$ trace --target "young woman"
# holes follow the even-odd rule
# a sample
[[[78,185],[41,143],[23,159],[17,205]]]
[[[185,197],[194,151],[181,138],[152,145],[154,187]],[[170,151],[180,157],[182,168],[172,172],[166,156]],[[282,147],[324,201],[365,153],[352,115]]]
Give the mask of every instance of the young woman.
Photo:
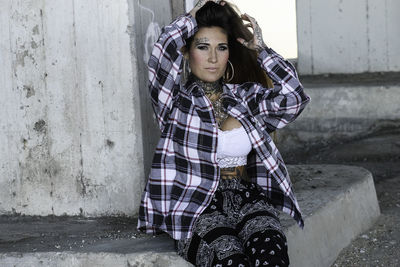
[[[191,12],[178,18],[164,29],[152,52],[149,62],[149,78],[151,99],[161,130],[161,137],[156,149],[149,178],[144,192],[140,209],[138,228],[149,233],[167,232],[176,241],[178,253],[196,266],[285,266],[289,264],[286,240],[276,213],[279,209],[288,213],[303,227],[303,222],[287,171],[281,156],[271,138],[270,133],[294,120],[302,111],[309,99],[303,90],[293,66],[265,45],[257,21],[248,15],[239,16],[228,2],[200,0]],[[186,68],[190,70],[186,82],[181,81]]]

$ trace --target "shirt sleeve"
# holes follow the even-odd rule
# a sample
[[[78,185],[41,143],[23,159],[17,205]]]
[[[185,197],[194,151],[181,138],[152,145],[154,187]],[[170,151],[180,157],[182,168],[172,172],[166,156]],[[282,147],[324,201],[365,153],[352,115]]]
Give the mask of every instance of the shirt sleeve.
[[[248,98],[251,102],[253,113],[258,119],[262,121],[264,127],[270,132],[283,127],[294,120],[302,111],[310,100],[310,97],[305,94],[303,87],[298,78],[298,76],[294,67],[289,61],[285,60],[273,50],[269,48],[266,48],[259,53],[258,60],[259,64],[266,72],[273,82],[274,88],[266,88],[258,84],[256,85],[251,97]]]
[[[169,25],[164,27],[158,40],[155,44],[148,62],[149,84],[149,90],[153,108],[162,131],[166,123],[174,101],[175,101],[180,89],[180,79],[183,63],[183,56],[180,50],[185,44],[185,40],[194,34],[198,28],[195,20],[190,14],[186,14],[179,17]]]

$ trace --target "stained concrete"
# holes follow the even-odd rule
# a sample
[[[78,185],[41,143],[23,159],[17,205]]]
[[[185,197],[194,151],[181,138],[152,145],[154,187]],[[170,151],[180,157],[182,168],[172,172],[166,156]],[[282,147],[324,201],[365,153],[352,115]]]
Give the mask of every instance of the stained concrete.
[[[152,46],[158,37],[162,26],[171,21],[171,2],[177,11],[178,1],[111,1],[60,1],[31,0],[27,1],[0,1],[0,60],[0,112],[2,116],[0,123],[0,214],[51,215],[115,216],[120,215],[133,215],[137,213],[151,159],[155,140],[160,136],[154,122],[146,84],[147,77],[146,64]]]
[[[0,266],[24,266],[28,262],[33,266],[54,266],[65,266],[72,263],[76,266],[94,266],[92,264],[99,266],[107,266],[110,262],[114,262],[116,266],[188,266],[174,251],[172,240],[165,235],[153,237],[139,233],[135,230],[136,220],[131,218],[106,218],[89,220],[75,217],[16,217],[2,216],[0,222],[1,231],[0,238]],[[300,205],[305,216],[305,227],[302,231],[291,218],[283,215],[281,219],[288,239],[289,255],[293,266],[328,266],[334,261],[340,250],[349,244],[352,238],[369,228],[380,214],[371,173],[364,168],[339,165],[294,165],[288,167]]]
[[[353,73],[389,71],[400,71],[400,56],[398,52],[400,45],[400,31],[399,26],[400,20],[397,14],[400,7],[399,1],[393,0],[380,1],[362,0],[345,1],[341,0],[324,1],[314,0],[297,0],[296,4],[297,8],[297,19],[299,72],[303,74],[346,73]]]
[[[400,266],[400,128],[394,128],[376,132],[364,137],[359,137],[349,142],[334,143],[327,146],[321,146],[310,148],[308,152],[304,150],[300,153],[294,156],[293,152],[287,155],[283,155],[287,162],[295,162],[303,164],[322,164],[326,163],[335,164],[343,164],[359,166],[370,170],[373,176],[379,204],[381,212],[381,216],[373,226],[353,240],[349,246],[342,250],[332,267],[355,266],[359,267],[370,266],[382,267],[393,266]]]
[[[70,266],[89,267],[97,266],[102,267],[116,266],[137,267],[164,267],[168,266],[175,267],[185,267],[189,265],[181,258],[177,257],[176,253],[171,252],[165,253],[156,253],[152,252],[146,253],[119,254],[103,253],[62,253],[34,253],[26,254],[12,253],[4,256],[0,256],[0,263],[6,267],[10,266],[21,267],[44,266],[55,267],[72,267]]]
[[[295,122],[277,132],[275,140],[282,154],[288,154],[297,149],[307,149],[315,144],[342,142],[350,141],[355,138],[363,137],[386,128],[400,127],[400,106],[397,101],[400,97],[400,72],[392,72],[390,73],[382,73],[350,75],[328,75],[306,76],[301,79],[306,92],[311,98],[311,102]]]
[[[351,242],[353,238],[373,225],[379,216],[380,212],[372,176],[370,172],[360,167],[351,167],[343,165],[309,165],[307,166],[298,166],[289,169],[295,177],[303,177],[302,181],[295,183],[298,198],[303,211],[306,217],[304,231],[294,225],[287,227],[286,234],[288,239],[289,255],[294,266],[312,266],[319,267],[332,265],[339,252]]]

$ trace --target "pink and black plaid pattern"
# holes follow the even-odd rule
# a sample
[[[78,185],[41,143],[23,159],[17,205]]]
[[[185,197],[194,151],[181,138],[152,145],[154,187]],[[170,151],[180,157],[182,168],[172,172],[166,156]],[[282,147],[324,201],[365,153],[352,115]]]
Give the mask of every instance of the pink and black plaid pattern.
[[[166,232],[174,239],[182,239],[190,237],[193,224],[196,219],[206,208],[217,188],[219,177],[216,151],[218,139],[217,125],[210,102],[200,87],[195,83],[180,84],[180,78],[183,65],[183,56],[180,50],[185,44],[185,40],[196,33],[197,27],[195,19],[188,14],[178,18],[171,24],[165,27],[159,39],[155,45],[149,61],[149,86],[152,103],[161,131],[161,136],[155,152],[151,170],[143,196],[139,212],[138,228],[149,233]],[[255,83],[246,83],[241,85],[225,84],[222,96],[224,105],[227,109],[229,114],[239,120],[244,127],[251,141],[253,149],[248,158],[247,171],[252,180],[263,187],[275,207],[289,214],[303,227],[303,221],[284,162],[269,133],[284,126],[295,119],[304,108],[309,98],[304,92],[293,66],[271,49],[267,48],[259,54],[258,62],[274,82],[274,88],[269,89]]]

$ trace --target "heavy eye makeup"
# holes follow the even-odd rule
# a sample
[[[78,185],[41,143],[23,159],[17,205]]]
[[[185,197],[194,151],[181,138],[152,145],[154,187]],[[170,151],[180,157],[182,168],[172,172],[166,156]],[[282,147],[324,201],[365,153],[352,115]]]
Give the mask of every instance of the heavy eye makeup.
[[[225,51],[229,49],[228,45],[226,44],[220,44],[219,46],[218,44],[218,49],[222,51]]]
[[[207,42],[197,42],[196,40],[195,45],[195,47],[200,50],[208,50],[210,46],[211,45]],[[228,44],[224,43],[220,44],[218,44],[217,49],[221,51],[225,51],[229,49]],[[205,37],[204,39],[206,39]]]

